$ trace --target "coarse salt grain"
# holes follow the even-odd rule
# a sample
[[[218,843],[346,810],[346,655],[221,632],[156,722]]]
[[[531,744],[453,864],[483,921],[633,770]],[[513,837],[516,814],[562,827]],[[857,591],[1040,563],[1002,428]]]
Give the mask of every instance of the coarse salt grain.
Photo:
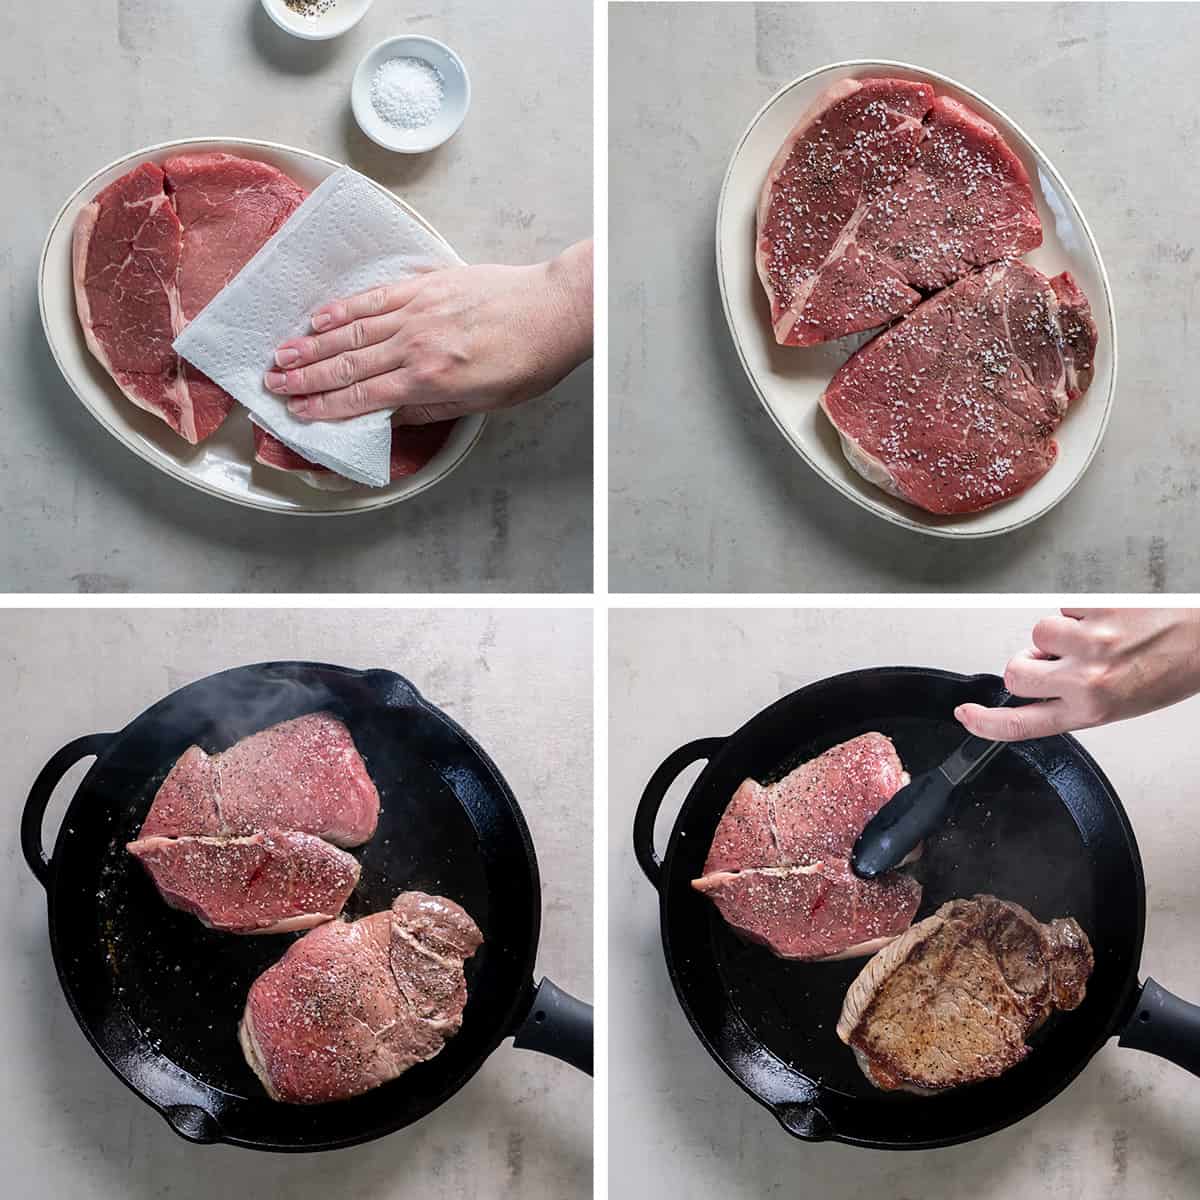
[[[417,129],[429,124],[440,110],[445,92],[444,81],[440,71],[424,60],[413,56],[404,56],[386,60],[377,67],[372,80],[370,95],[373,107],[381,118],[389,124],[405,129]]]

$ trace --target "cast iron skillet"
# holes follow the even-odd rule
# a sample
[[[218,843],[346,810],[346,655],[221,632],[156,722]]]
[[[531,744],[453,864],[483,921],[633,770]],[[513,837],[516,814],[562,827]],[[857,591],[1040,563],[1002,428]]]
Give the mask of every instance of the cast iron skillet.
[[[1200,1009],[1173,996],[1150,979],[1140,987],[1137,974],[1145,921],[1145,889],[1140,858],[1130,823],[1108,780],[1076,740],[1063,736],[1010,746],[970,785],[944,829],[927,843],[923,859],[913,868],[926,885],[919,920],[950,899],[986,891],[1022,904],[1043,921],[1062,914],[1076,917],[1090,937],[1097,960],[1084,1002],[1076,1011],[1055,1016],[1034,1036],[1028,1058],[1000,1078],[931,1097],[881,1092],[870,1085],[834,1031],[845,993],[866,959],[814,964],[788,963],[740,940],[689,882],[699,876],[718,821],[734,790],[747,777],[769,782],[837,743],[874,729],[890,736],[912,774],[937,766],[963,737],[952,710],[966,700],[992,703],[1003,690],[1000,679],[897,666],[855,671],[818,682],[779,700],[727,738],[706,738],[687,744],[668,757],[645,788],[635,819],[634,844],[639,864],[659,893],[662,940],[670,976],[684,1010],[701,1041],[730,1076],[800,1138],[890,1149],[930,1148],[964,1142],[1003,1128],[1048,1102],[1072,1080],[1112,1035],[1200,1074]],[[664,794],[685,766],[704,758],[708,764],[685,798],[661,862],[654,850],[654,822]]]
[[[48,892],[49,939],[63,990],[87,1038],[112,1071],[187,1139],[280,1151],[321,1151],[374,1139],[423,1117],[463,1086],[505,1036],[591,1072],[591,1008],[532,975],[540,927],[540,885],[534,849],[517,802],[498,770],[472,738],[398,675],[300,661],[245,666],[200,680],[167,696],[118,733],[81,736],[54,755],[33,785],[22,819],[22,845],[28,864]],[[432,1059],[383,1087],[348,1101],[311,1107],[278,1104],[270,1100],[242,1058],[235,1031],[250,983],[294,940],[290,935],[241,937],[209,931],[193,918],[168,908],[124,846],[138,831],[159,784],[176,758],[192,743],[213,752],[278,721],[316,710],[332,711],[348,725],[381,796],[381,813],[376,837],[354,852],[363,864],[362,878],[345,911],[350,919],[387,908],[398,891],[411,888],[443,894],[463,904],[484,933],[484,945],[466,965],[469,993],[461,1031]],[[97,756],[67,809],[51,859],[42,851],[41,820],[55,785],[75,761]]]

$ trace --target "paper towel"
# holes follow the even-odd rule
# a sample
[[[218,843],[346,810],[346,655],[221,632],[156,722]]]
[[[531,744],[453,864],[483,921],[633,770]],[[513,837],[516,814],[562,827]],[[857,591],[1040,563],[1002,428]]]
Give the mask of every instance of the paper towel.
[[[263,374],[274,365],[274,350],[285,340],[311,332],[310,315],[320,305],[409,277],[418,271],[461,263],[460,259],[369,180],[349,168],[342,168],[323,182],[226,287],[222,289],[174,341],[174,350],[248,408],[254,421],[294,451],[357,482],[379,487],[388,483],[391,431],[390,412],[376,412],[342,421],[304,422],[289,413],[285,401],[266,389]]]

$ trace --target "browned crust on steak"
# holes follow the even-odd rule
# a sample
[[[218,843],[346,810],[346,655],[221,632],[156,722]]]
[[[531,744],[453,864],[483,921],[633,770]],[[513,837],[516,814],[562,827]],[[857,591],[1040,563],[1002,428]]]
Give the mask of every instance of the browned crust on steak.
[[[1073,918],[1059,918],[1043,925],[1021,906],[986,894],[967,900],[952,900],[872,957],[848,990],[837,1028],[838,1036],[851,1047],[864,1073],[877,1087],[928,1094],[1001,1075],[1029,1054],[1026,1038],[1054,1011],[1074,1009],[1082,1002],[1094,961],[1087,935]]]

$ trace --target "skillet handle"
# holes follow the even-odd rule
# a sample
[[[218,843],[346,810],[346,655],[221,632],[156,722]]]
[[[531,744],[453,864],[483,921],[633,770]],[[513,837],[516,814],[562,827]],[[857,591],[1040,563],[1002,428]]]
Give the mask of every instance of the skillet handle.
[[[633,833],[634,850],[639,864],[650,883],[657,889],[659,885],[662,862],[654,850],[654,828],[657,815],[665,794],[680,773],[692,763],[701,759],[709,759],[725,744],[726,738],[715,737],[699,739],[684,745],[669,755],[654,773],[644,789],[635,815]]]
[[[111,733],[84,735],[70,742],[51,757],[37,777],[28,795],[21,821],[21,842],[24,855],[31,870],[44,887],[48,885],[50,864],[42,846],[42,823],[46,809],[55,789],[63,776],[74,764],[85,757],[101,755],[116,735]]]
[[[1132,1015],[1121,1032],[1118,1045],[1156,1054],[1200,1077],[1200,1007],[1174,995],[1148,976],[1139,995]]]
[[[514,1036],[514,1046],[551,1055],[588,1074],[593,1075],[593,1006],[565,992],[547,978],[543,977],[534,994],[530,1011]]]

